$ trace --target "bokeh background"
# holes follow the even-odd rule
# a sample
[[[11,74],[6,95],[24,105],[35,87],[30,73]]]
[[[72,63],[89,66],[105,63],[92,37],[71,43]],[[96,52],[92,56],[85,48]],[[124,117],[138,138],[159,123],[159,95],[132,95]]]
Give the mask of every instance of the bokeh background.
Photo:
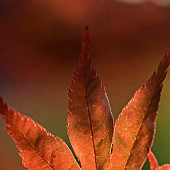
[[[49,131],[65,140],[68,145],[69,143],[66,130],[68,108],[67,107],[68,99],[67,94],[72,77],[79,55],[81,43],[82,32],[87,24],[91,29],[92,43],[93,63],[106,88],[112,109],[113,114],[116,118],[135,92],[151,75],[164,55],[170,48],[170,1],[168,0],[103,0],[71,0],[67,1],[53,0],[31,0],[27,1],[17,0],[0,0],[0,95],[12,106],[17,110],[29,116],[42,125]],[[160,164],[170,163],[170,73],[165,80],[160,104],[157,125],[157,130],[153,150]],[[5,130],[5,126],[1,117],[0,122],[0,170],[24,170],[25,168],[21,165],[21,161],[17,153],[17,149]],[[148,164],[142,169],[149,169]]]

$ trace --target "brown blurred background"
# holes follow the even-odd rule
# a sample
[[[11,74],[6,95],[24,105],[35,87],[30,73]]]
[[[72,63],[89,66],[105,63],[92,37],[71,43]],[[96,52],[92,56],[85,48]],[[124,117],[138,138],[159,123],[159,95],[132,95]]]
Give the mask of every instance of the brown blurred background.
[[[67,115],[67,105],[68,99],[67,94],[69,86],[79,55],[80,50],[82,33],[86,25],[90,26],[92,41],[93,63],[106,88],[112,109],[113,114],[116,118],[137,89],[147,80],[156,68],[164,53],[170,49],[170,0],[142,0],[99,0],[71,0],[67,1],[51,0],[31,0],[27,1],[17,0],[0,0],[0,95],[12,106],[17,110],[31,117],[46,128],[50,132],[64,139],[68,145],[69,143],[66,131]],[[168,74],[164,86],[161,99],[157,124],[157,131],[153,150],[160,164],[170,163],[170,95],[170,74]],[[1,118],[0,121],[0,170],[24,170],[17,152],[18,152],[13,142],[6,133],[5,126]],[[144,169],[149,169],[147,164]]]

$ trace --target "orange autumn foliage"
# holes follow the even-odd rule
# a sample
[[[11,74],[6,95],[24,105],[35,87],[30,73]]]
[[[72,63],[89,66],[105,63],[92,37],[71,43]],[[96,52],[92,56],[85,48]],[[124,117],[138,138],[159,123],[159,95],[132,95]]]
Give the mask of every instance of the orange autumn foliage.
[[[79,160],[80,164],[77,163],[72,153],[63,140],[58,137],[55,137],[40,125],[32,120],[32,119],[21,114],[16,111],[1,99],[0,100],[0,111],[7,127],[7,131],[17,146],[23,165],[30,170],[76,170],[80,169],[85,170],[136,170],[141,169],[148,155],[151,167],[151,170],[156,169],[166,170],[166,169],[170,168],[169,164],[159,167],[155,158],[149,149],[151,149],[154,137],[157,112],[164,80],[166,76],[168,67],[170,63],[170,55],[167,53],[164,58],[160,63],[157,70],[147,82],[139,88],[129,102],[122,111],[114,125],[114,121],[106,91],[101,80],[96,73],[92,65],[91,60],[90,32],[87,26],[83,35],[82,45],[79,62],[76,68],[70,88],[69,93],[69,106],[67,132],[75,153]]]

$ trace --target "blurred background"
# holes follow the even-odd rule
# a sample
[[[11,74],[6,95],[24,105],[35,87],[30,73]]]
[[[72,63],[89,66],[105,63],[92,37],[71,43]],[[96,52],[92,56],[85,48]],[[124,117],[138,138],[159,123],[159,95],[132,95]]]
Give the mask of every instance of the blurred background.
[[[170,0],[93,0],[89,1],[85,0],[71,0],[67,1],[51,0],[31,0],[27,1],[17,0],[0,0],[0,95],[13,107],[20,112],[29,116],[42,125],[49,131],[65,140],[68,145],[69,143],[66,130],[68,108],[67,107],[68,99],[67,94],[72,77],[80,52],[82,33],[86,25],[90,26],[92,42],[93,63],[106,88],[115,119],[135,92],[151,75],[164,55],[170,48]],[[157,129],[154,144],[152,149],[156,156],[160,165],[170,162],[170,74],[168,74],[163,87],[157,123]],[[1,117],[0,122],[0,170],[24,170],[13,141],[9,137],[5,129],[5,125]],[[142,169],[149,169],[148,164]]]

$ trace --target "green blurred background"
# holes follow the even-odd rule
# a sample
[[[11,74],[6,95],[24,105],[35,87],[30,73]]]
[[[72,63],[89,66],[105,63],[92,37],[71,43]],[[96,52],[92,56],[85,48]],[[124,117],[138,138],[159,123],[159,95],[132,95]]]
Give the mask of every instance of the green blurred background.
[[[116,118],[135,92],[151,75],[164,55],[164,53],[170,49],[170,2],[165,0],[150,1],[134,0],[115,1],[113,0],[71,0],[67,1],[51,0],[31,0],[27,1],[17,0],[0,0],[0,95],[12,106],[20,112],[29,116],[42,125],[49,131],[65,140],[68,145],[69,143],[66,130],[67,116],[68,109],[67,108],[68,99],[67,94],[72,77],[79,55],[81,44],[82,33],[86,25],[90,26],[92,38],[92,43],[93,63],[106,88],[112,109],[113,114]],[[158,160],[160,165],[170,162],[170,75],[168,73],[162,93],[157,124],[157,128],[153,150]],[[0,122],[0,170],[24,170],[19,157],[14,143],[7,134],[4,124],[1,117]],[[148,164],[142,169],[149,169]]]

